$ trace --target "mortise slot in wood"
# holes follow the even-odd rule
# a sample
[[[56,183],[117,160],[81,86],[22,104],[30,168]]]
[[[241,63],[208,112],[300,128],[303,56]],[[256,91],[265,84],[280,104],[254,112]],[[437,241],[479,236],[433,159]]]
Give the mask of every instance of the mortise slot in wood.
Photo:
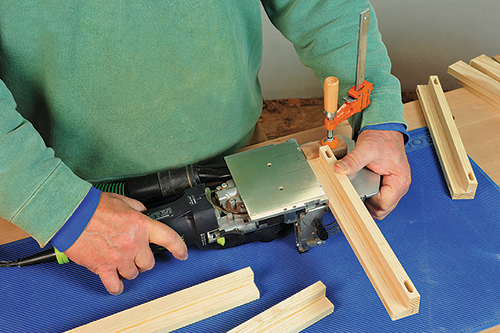
[[[477,186],[477,182],[471,165],[449,107],[445,96],[437,76],[430,76],[428,86],[422,85],[417,86],[417,93],[423,113],[433,141],[452,199],[470,199],[474,198]]]
[[[413,285],[407,280],[406,281],[405,279],[404,284],[409,293],[413,293],[414,291]]]
[[[250,267],[237,271],[208,281],[123,311],[79,327],[69,331],[71,332],[153,332],[161,330],[161,332],[169,332],[249,302],[259,298],[259,291],[254,283],[254,274]]]
[[[327,159],[331,159],[333,155],[334,154],[330,151],[332,150],[325,150],[323,151],[326,156]]]
[[[314,159],[319,158],[319,149],[322,145],[321,140],[317,140],[301,145],[301,149],[306,159]],[[338,141],[338,145],[335,149],[331,150],[334,156],[338,159],[344,157],[347,153],[347,145],[342,136],[340,135],[335,135]]]
[[[329,199],[329,206],[372,284],[392,320],[399,319],[418,312],[420,300],[420,296],[392,250],[346,175],[341,175],[334,172],[333,167],[336,159],[328,146],[319,147],[318,159],[315,154],[310,152],[311,145],[307,144],[302,147],[305,156]]]

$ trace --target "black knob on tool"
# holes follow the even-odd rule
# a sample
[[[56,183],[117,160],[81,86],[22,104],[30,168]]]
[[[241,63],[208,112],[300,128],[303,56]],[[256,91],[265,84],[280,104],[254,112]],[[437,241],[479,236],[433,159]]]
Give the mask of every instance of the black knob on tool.
[[[315,219],[314,221],[316,225],[316,234],[320,240],[324,241],[328,239],[328,234],[325,228],[323,227],[322,222],[320,219]]]

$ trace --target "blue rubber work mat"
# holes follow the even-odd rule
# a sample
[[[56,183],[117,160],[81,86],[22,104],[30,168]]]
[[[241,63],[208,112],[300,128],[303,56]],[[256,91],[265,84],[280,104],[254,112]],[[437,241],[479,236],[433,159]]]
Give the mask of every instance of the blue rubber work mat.
[[[349,245],[342,233],[331,236],[325,245],[316,247],[301,255],[296,251],[293,229],[269,243],[256,242],[225,250],[206,250],[190,249],[189,259],[183,263],[166,254],[159,255],[154,269],[131,281],[125,281],[125,292],[119,296],[108,295],[97,276],[73,263],[63,265],[49,264],[19,268],[0,268],[0,332],[58,332],[67,330],[233,271],[249,266],[254,270],[256,284],[261,293],[261,299],[180,329],[178,332],[225,332],[319,280],[327,286],[327,296],[335,306],[335,312],[309,327],[303,332],[475,332],[500,324],[500,190],[473,162],[473,166],[479,185],[474,200],[451,200],[427,128],[411,131],[407,150],[412,172],[412,183],[409,191],[392,213],[378,225],[422,297],[418,314],[395,321],[390,318]],[[37,244],[31,238],[0,246],[0,260],[10,260],[40,251]]]

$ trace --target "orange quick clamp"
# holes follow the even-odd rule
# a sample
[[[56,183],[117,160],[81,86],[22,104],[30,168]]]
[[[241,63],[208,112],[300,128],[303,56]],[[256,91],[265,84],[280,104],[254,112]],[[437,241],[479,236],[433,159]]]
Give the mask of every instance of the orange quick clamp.
[[[322,140],[322,145],[328,145],[331,149],[336,148],[338,143],[336,138],[333,135],[333,131],[339,124],[358,112],[360,112],[370,105],[371,101],[371,93],[374,87],[374,85],[366,80],[362,83],[357,91],[354,86],[349,89],[347,98],[345,103],[337,110],[338,83],[338,79],[332,76],[325,79],[324,89],[325,91],[324,99],[325,109],[325,121],[324,125],[328,135]]]
[[[374,85],[364,79],[365,73],[365,66],[367,47],[367,42],[370,10],[368,9],[360,13],[360,20],[358,42],[358,50],[355,85],[349,89],[347,98],[345,98],[345,102],[337,111],[338,91],[338,79],[332,76],[325,79],[324,84],[325,126],[328,135],[322,141],[322,145],[327,145],[332,149],[337,147],[338,141],[333,135],[333,131],[337,125],[353,115],[363,110],[371,104],[371,95]]]

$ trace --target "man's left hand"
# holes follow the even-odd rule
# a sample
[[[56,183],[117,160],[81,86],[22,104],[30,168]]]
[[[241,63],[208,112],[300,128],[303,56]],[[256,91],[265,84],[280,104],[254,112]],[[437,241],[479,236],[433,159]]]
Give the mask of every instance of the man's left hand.
[[[397,205],[400,200],[407,192],[411,181],[411,176],[410,169],[405,150],[403,134],[397,131],[381,130],[364,130],[359,135],[357,141],[356,146],[350,153],[340,160],[336,162],[334,169],[337,173],[350,175],[360,170],[365,166],[378,174],[382,176],[380,191],[374,196],[365,201],[366,206],[373,217],[378,220],[385,218]]]

